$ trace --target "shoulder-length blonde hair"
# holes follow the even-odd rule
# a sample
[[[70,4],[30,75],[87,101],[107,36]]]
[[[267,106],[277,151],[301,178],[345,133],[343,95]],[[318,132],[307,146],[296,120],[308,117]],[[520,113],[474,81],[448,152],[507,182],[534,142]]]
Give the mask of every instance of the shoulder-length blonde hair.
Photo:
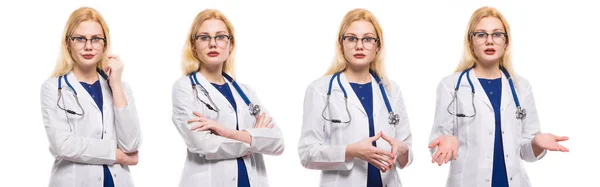
[[[72,70],[74,66],[74,60],[70,52],[70,42],[71,42],[70,38],[74,31],[79,25],[81,22],[88,21],[96,21],[101,25],[105,39],[104,50],[101,59],[99,63],[97,63],[97,67],[102,68],[108,60],[107,55],[110,48],[110,35],[109,29],[104,19],[98,11],[92,8],[88,7],[82,7],[72,12],[67,22],[62,36],[61,47],[61,52],[51,77],[57,77],[65,74]]]
[[[189,34],[187,36],[186,41],[184,45],[181,65],[182,69],[184,75],[188,75],[191,73],[199,70],[200,66],[203,62],[196,56],[196,43],[194,38],[200,27],[204,21],[214,19],[220,20],[224,22],[227,28],[228,32],[231,37],[230,42],[230,52],[228,57],[224,63],[222,71],[229,74],[233,77],[235,73],[234,70],[235,43],[235,35],[233,26],[231,23],[220,11],[212,9],[206,9],[197,14],[191,26]]]
[[[498,18],[501,22],[507,35],[506,45],[507,45],[504,53],[502,57],[500,57],[500,66],[504,67],[508,72],[511,77],[513,77],[516,75],[513,69],[511,61],[511,33],[509,25],[507,21],[501,13],[497,9],[490,7],[481,7],[474,12],[471,17],[467,26],[466,32],[464,36],[464,42],[463,55],[459,64],[455,71],[457,72],[461,72],[475,65],[478,58],[474,55],[472,38],[471,32],[473,32],[476,26],[480,20],[487,17],[491,17]]]
[[[380,24],[374,15],[369,11],[365,9],[358,8],[350,11],[346,14],[341,23],[339,27],[338,35],[336,45],[336,53],[333,62],[327,71],[325,75],[330,75],[343,70],[347,67],[347,61],[344,56],[344,51],[343,47],[342,38],[347,30],[353,22],[362,20],[367,21],[371,23],[375,29],[377,36],[379,40],[377,44],[378,50],[375,59],[370,64],[370,69],[374,70],[382,80],[387,80],[385,71],[384,66],[384,38],[382,29]],[[388,81],[382,81],[385,83]]]

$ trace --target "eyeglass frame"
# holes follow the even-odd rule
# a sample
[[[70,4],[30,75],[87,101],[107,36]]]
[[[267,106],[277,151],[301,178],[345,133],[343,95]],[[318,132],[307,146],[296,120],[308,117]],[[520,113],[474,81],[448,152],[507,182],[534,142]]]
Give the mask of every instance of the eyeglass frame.
[[[76,45],[79,44],[83,44],[79,49],[85,48],[86,44],[87,46],[88,41],[90,41],[90,45],[94,48],[94,44],[93,40],[96,39],[100,39],[98,40],[102,42],[102,46],[103,48],[106,47],[107,43],[107,39],[106,38],[93,36],[92,38],[88,38],[84,36],[70,36],[67,38],[71,41],[70,42]],[[85,39],[84,43],[77,43],[80,41],[75,42],[76,39]]]
[[[475,42],[476,38],[475,38],[477,34],[485,34],[485,41],[481,42],[478,43],[480,44],[484,43],[489,40],[488,39],[491,35],[492,37],[492,41],[493,43],[498,45],[502,45],[506,44],[506,43],[508,39],[508,34],[504,32],[499,32],[499,31],[491,33],[490,33],[479,31],[475,32],[474,30],[474,32],[470,32],[470,36],[472,41]],[[494,34],[500,34],[505,37],[502,39],[505,40],[501,43],[497,43],[495,39],[494,41]]]
[[[357,39],[357,40],[353,42],[354,44],[355,45],[351,48],[356,48],[357,44],[358,46],[358,41],[360,41],[364,48],[365,44],[364,46],[364,39],[372,39],[374,40],[374,44],[376,44],[372,47],[375,48],[375,45],[379,43],[380,39],[381,38],[375,37],[365,37],[361,38],[354,36],[340,36],[340,42],[341,42],[343,47],[347,47],[344,44],[345,39],[351,37]],[[372,49],[367,49],[368,50],[374,50]],[[366,50],[366,46],[365,48]]]
[[[203,42],[203,40],[199,40],[200,37],[208,37],[208,45],[206,46],[210,45],[211,42],[214,41],[216,46],[219,46],[217,42],[217,37],[223,37],[227,38],[228,45],[232,40],[233,38],[233,36],[224,34],[220,34],[213,36],[211,36],[206,34],[202,34],[200,35],[196,35],[191,38],[196,42]],[[204,42],[206,42],[205,40]]]

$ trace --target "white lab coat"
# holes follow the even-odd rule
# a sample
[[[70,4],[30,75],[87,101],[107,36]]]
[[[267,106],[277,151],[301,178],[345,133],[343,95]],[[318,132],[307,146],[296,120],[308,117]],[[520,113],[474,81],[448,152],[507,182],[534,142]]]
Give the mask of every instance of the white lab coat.
[[[348,144],[355,143],[369,137],[369,124],[367,115],[363,107],[346,78],[344,73],[340,73],[340,80],[348,95],[348,109],[352,117],[350,124],[328,122],[322,118],[322,112],[326,104],[328,86],[332,75],[325,76],[314,81],[308,87],[305,94],[303,124],[300,139],[298,145],[298,152],[302,165],[306,168],[311,169],[322,170],[320,186],[325,187],[339,187],[366,186],[368,162],[355,158],[345,162],[345,151]],[[373,109],[374,127],[375,133],[382,131],[387,136],[392,137],[411,146],[412,138],[408,118],[403,99],[398,85],[390,80],[390,84],[385,88],[394,112],[399,114],[400,122],[396,127],[388,123],[389,116],[380,89],[372,76]],[[328,119],[335,118],[347,122],[348,116],[346,111],[343,93],[336,80],[333,81],[331,94],[328,109],[324,114]],[[397,161],[392,170],[381,174],[383,184],[387,187],[393,187],[402,186],[398,173],[399,164]],[[377,147],[387,151],[391,151],[391,147],[388,142],[381,138],[376,141]],[[407,166],[413,161],[413,151],[409,148],[409,156]]]
[[[438,85],[435,117],[429,140],[429,142],[442,135],[451,135],[454,130],[458,132],[459,147],[457,153],[457,160],[450,161],[450,170],[447,182],[447,187],[468,187],[475,186],[480,187],[491,186],[493,162],[495,131],[495,121],[494,110],[485,92],[473,70],[470,70],[469,75],[475,89],[475,101],[476,115],[472,118],[460,118],[456,130],[453,124],[454,117],[448,113],[447,108],[452,100],[454,91],[460,72],[445,77]],[[540,133],[540,126],[531,87],[528,81],[521,77],[516,77],[515,89],[522,107],[527,111],[527,116],[523,121],[516,119],[516,108],[507,78],[502,73],[502,89],[500,110],[501,116],[501,128],[505,163],[510,187],[524,187],[531,186],[528,176],[524,169],[521,160],[532,162],[539,160],[545,155],[546,151],[535,158],[532,148],[531,141],[536,134]],[[459,110],[468,115],[473,114],[471,90],[466,73],[462,79],[458,90]],[[432,154],[436,151],[437,147],[430,150]],[[449,111],[454,112],[454,104]]]
[[[250,115],[248,107],[230,82],[227,82],[233,94],[237,107],[237,119],[239,123],[239,130],[247,131],[252,136],[252,145],[239,141],[218,136],[206,131],[199,132],[190,130],[196,123],[188,124],[187,121],[193,118],[198,118],[192,113],[195,111],[209,118],[230,129],[236,129],[236,114],[234,109],[227,99],[209,82],[200,73],[196,73],[198,81],[208,92],[219,109],[219,113],[210,110],[196,98],[190,80],[187,76],[178,79],[174,84],[172,90],[173,111],[172,120],[187,146],[187,156],[185,160],[183,172],[180,181],[180,187],[237,186],[238,169],[236,158],[243,157],[247,170],[250,183],[252,187],[265,187],[269,186],[265,164],[263,158],[263,154],[270,155],[280,155],[284,150],[284,144],[282,132],[273,119],[274,128],[254,128],[256,118]],[[269,114],[256,95],[248,86],[238,83],[251,102],[260,105],[263,113]],[[198,97],[209,103],[209,99],[204,95],[198,86]],[[249,151],[253,153],[248,155]]]
[[[128,84],[122,83],[128,105],[122,108],[114,108],[112,94],[106,81],[99,75],[102,89],[103,105],[103,114],[99,109],[93,99],[71,72],[68,72],[67,78],[78,94],[78,99],[85,112],[84,116],[71,115],[57,107],[58,93],[58,77],[50,78],[41,85],[41,108],[43,120],[50,146],[50,152],[56,159],[53,166],[49,186],[54,187],[78,187],[82,186],[93,187],[102,187],[104,179],[103,165],[108,165],[114,181],[116,187],[134,187],[128,166],[118,164],[114,164],[116,157],[116,149],[119,148],[125,152],[134,152],[138,150],[143,140],[132,92]],[[62,98],[59,104],[64,108],[81,113],[81,109],[78,106],[74,93],[67,85],[62,79]]]

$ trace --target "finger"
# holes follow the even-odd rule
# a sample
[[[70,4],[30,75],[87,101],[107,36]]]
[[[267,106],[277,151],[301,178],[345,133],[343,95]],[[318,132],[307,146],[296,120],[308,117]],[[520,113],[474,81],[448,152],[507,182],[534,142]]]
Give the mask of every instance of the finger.
[[[268,118],[267,116],[264,122],[264,123],[267,128],[269,124],[270,125],[272,121],[272,119],[269,115]]]
[[[191,128],[192,129],[189,129],[193,131],[203,127],[205,124],[201,123],[201,124],[196,125]]]
[[[206,125],[202,127],[195,131],[199,132],[212,130],[213,126],[209,125]]]
[[[452,152],[448,152],[445,156],[443,164],[444,163],[448,163],[449,160],[453,157]]]
[[[457,151],[455,148],[453,151],[452,149],[452,154],[454,158],[454,160],[457,160]]]
[[[394,154],[393,156],[392,153],[388,152],[378,148],[374,147],[370,148],[372,149],[372,153],[373,152],[376,154],[388,156],[390,158],[394,158]]]
[[[569,138],[565,136],[561,136],[559,137],[558,135],[556,138],[555,136],[555,141],[559,142],[560,141],[564,141],[569,140]]]
[[[432,163],[435,163],[438,158],[442,153],[439,148],[434,154],[432,157]]]
[[[387,166],[394,164],[392,163],[394,162],[390,159],[391,158],[384,155],[376,154],[375,154],[371,157],[374,157],[374,159],[378,160],[384,163],[386,167]]]
[[[203,115],[198,112],[194,111],[193,114],[198,117],[205,117]]]
[[[431,148],[433,148],[437,146],[437,144],[438,146],[440,142],[439,138],[437,138],[432,142],[430,143],[428,147]]]
[[[569,149],[561,145],[559,145],[559,150],[562,152],[569,152]]]
[[[188,124],[196,122],[201,122],[201,119],[199,118],[194,118],[187,121]]]
[[[382,133],[380,131],[379,133],[372,137],[370,139],[371,142],[378,140],[380,138],[381,138]]]
[[[273,124],[269,124],[268,126],[267,124],[267,128],[273,128],[275,126]]]
[[[262,123],[262,113],[260,114],[257,116],[256,115],[256,119],[255,128],[261,128],[262,124],[261,121]]]
[[[448,154],[448,152],[444,152],[440,157],[438,160],[438,165],[441,166]]]
[[[372,165],[376,167],[380,170],[384,171],[385,173],[385,168],[386,168],[385,164],[382,164],[384,163],[378,160],[373,158],[369,158],[369,161],[368,162],[372,164]]]
[[[381,133],[381,137],[389,143],[391,144],[395,141],[393,139],[387,136],[383,133]]]

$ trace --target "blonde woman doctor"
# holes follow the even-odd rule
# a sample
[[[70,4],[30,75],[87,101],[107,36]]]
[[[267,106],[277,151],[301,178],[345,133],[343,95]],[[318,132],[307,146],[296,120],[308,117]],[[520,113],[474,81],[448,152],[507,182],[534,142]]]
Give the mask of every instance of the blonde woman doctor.
[[[383,65],[384,37],[379,23],[372,13],[364,9],[356,9],[347,13],[340,25],[336,46],[336,58],[326,75],[312,82],[308,87],[305,94],[303,124],[300,139],[298,145],[298,152],[302,165],[306,168],[311,169],[322,170],[320,186],[343,186],[392,187],[401,186],[397,168],[403,168],[409,165],[412,160],[411,141],[412,137],[402,95],[398,85],[385,77],[385,71]]]
[[[123,64],[117,56],[108,55],[110,48],[110,38],[108,26],[100,14],[95,9],[84,7],[73,12],[67,22],[62,39],[61,55],[51,78],[44,82],[41,87],[41,109],[51,153],[55,158],[49,186],[64,187],[78,187],[82,186],[93,187],[130,187],[134,186],[128,166],[138,164],[138,153],[142,140],[142,135],[132,92],[129,86],[121,80],[123,69]]]
[[[569,150],[556,142],[568,140],[568,138],[541,132],[531,84],[525,78],[516,75],[512,67],[510,58],[511,44],[510,28],[506,20],[498,10],[490,7],[482,7],[474,12],[469,21],[464,41],[464,56],[455,73],[444,78],[438,85],[435,118],[430,137],[430,148],[433,155],[432,162],[436,162],[440,165],[451,161],[450,170],[446,186],[455,187],[469,187],[473,186],[484,187],[522,187],[531,186],[528,176],[521,161],[534,162],[544,157],[547,150],[567,152]]]
[[[262,187],[269,186],[266,168],[263,155],[280,155],[284,150],[283,137],[281,131],[261,104],[255,92],[248,86],[237,82],[231,75],[234,69],[235,35],[233,27],[229,20],[218,10],[208,9],[198,13],[193,22],[185,43],[182,65],[184,76],[175,82],[172,89],[172,96],[173,108],[172,119],[187,147],[187,154],[180,182],[180,187],[212,187],[216,186],[235,187]]]

